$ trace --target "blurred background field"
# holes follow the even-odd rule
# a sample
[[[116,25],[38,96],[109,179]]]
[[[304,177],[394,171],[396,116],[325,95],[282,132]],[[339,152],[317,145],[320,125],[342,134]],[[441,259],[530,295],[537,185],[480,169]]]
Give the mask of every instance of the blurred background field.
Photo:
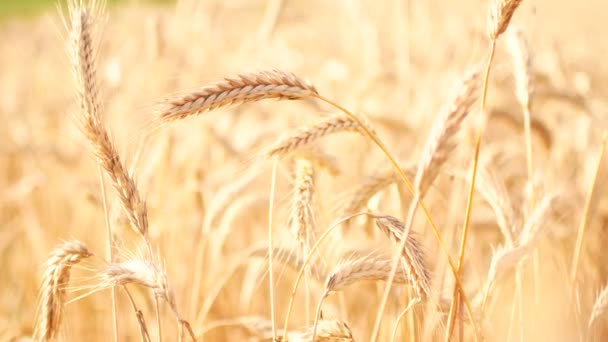
[[[433,119],[468,66],[486,59],[485,25],[488,0],[284,1],[275,22],[266,15],[271,0],[147,1],[109,0],[106,20],[102,22],[98,65],[104,121],[127,165],[133,163],[144,126],[154,115],[155,104],[168,94],[203,85],[232,74],[275,68],[292,72],[311,81],[322,94],[355,111],[365,112],[393,154],[411,165],[417,161]],[[515,314],[514,274],[507,274],[482,317],[486,338],[491,341],[608,339],[608,325],[604,317],[590,329],[585,328],[597,295],[608,282],[606,248],[608,221],[608,157],[602,162],[589,216],[578,281],[572,285],[568,277],[575,239],[604,131],[608,128],[608,37],[606,30],[608,1],[523,1],[512,22],[527,38],[532,56],[535,94],[532,113],[537,198],[559,193],[544,221],[546,232],[534,255],[522,263],[524,281],[522,318]],[[266,241],[270,164],[253,158],[278,138],[331,112],[327,106],[305,101],[268,101],[217,111],[170,125],[146,142],[135,171],[139,187],[148,204],[151,241],[165,265],[183,315],[203,338],[210,341],[256,340],[256,335],[239,323],[210,329],[215,323],[253,316],[269,318],[267,265],[263,259],[242,253]],[[104,215],[95,160],[78,126],[79,111],[66,50],[67,36],[55,0],[0,0],[0,165],[0,341],[27,341],[33,333],[43,265],[53,247],[64,239],[81,239],[96,256],[73,271],[73,286],[84,288],[95,282],[95,272],[105,264]],[[485,133],[481,157],[504,183],[521,226],[530,215],[521,108],[515,97],[511,60],[504,41],[499,42],[488,95],[489,124]],[[388,165],[377,149],[358,135],[343,133],[320,141],[320,149],[334,156],[340,173],[336,177],[318,169],[315,210],[318,232],[335,220],[340,205],[367,176]],[[433,218],[439,223],[451,254],[457,256],[468,182],[458,175],[466,174],[471,162],[473,132],[468,124],[460,144],[427,200]],[[491,206],[478,194],[474,203],[463,281],[472,301],[477,301],[494,251],[503,244]],[[70,341],[111,341],[112,309],[108,290],[67,305],[61,338]],[[347,320],[356,341],[368,341],[383,283],[355,285],[338,299],[332,297],[324,306],[324,315]],[[290,159],[279,164],[274,223],[277,244],[294,250],[286,224],[293,190]],[[352,251],[391,247],[384,235],[360,229],[324,246],[332,265]],[[420,234],[436,278],[445,286],[437,290],[450,297],[453,284],[438,244],[420,213],[414,228]],[[201,228],[219,193],[255,169],[260,171],[218,217],[209,236],[202,236]],[[443,340],[444,316],[417,309],[416,329],[400,332],[402,340],[414,336],[421,340]],[[282,322],[295,273],[278,262],[276,278],[277,323]],[[292,322],[294,328],[308,325],[323,284],[310,281],[308,291],[314,304],[305,309],[304,290],[300,289]],[[139,339],[135,317],[123,294],[119,292],[120,341]],[[392,186],[371,199],[368,209],[400,217],[399,194]],[[126,251],[136,252],[136,239],[118,210],[114,207],[115,233]],[[136,298],[154,333],[154,307],[146,291],[134,288]],[[379,341],[388,341],[394,320],[404,303],[395,299],[388,310]],[[165,340],[174,340],[175,330],[169,310],[164,308]],[[204,245],[208,246],[200,269],[195,269],[197,251]],[[474,336],[465,323],[465,341]],[[360,219],[356,227],[367,228],[370,223]],[[116,196],[110,188],[107,195],[111,202]]]

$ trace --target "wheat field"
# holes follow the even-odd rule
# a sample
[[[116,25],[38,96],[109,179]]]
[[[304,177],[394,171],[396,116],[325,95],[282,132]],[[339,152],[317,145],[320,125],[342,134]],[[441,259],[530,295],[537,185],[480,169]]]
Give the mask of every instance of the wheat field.
[[[500,0],[420,1],[180,0],[158,4],[136,1],[106,5],[104,1],[64,0],[35,16],[0,21],[0,253],[0,341],[602,341],[608,338],[608,258],[604,253],[608,235],[608,64],[608,38],[604,24],[608,4],[598,0],[585,2]]]

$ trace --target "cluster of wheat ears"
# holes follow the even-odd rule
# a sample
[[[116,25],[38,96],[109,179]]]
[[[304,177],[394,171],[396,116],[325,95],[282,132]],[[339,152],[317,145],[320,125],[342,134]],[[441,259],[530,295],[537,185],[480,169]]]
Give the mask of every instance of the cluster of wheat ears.
[[[255,155],[248,155],[248,170],[206,199],[204,218],[189,259],[181,261],[193,276],[190,281],[175,288],[156,242],[146,200],[135,179],[136,166],[128,166],[105,123],[97,72],[101,26],[104,22],[104,2],[70,1],[65,23],[68,32],[69,54],[79,107],[78,122],[98,166],[102,204],[106,222],[107,250],[92,250],[79,240],[64,241],[51,251],[42,276],[34,337],[43,341],[67,338],[65,312],[99,291],[112,298],[114,340],[126,335],[124,320],[136,322],[141,341],[228,338],[281,341],[426,340],[525,340],[533,337],[536,314],[529,315],[547,289],[538,285],[546,269],[567,269],[568,293],[560,298],[564,315],[574,322],[570,338],[591,339],[601,336],[599,321],[608,309],[608,288],[603,289],[592,306],[581,305],[579,270],[595,187],[606,144],[606,133],[596,142],[582,209],[566,222],[578,222],[574,244],[569,246],[569,265],[554,266],[539,249],[553,234],[547,226],[566,196],[579,196],[548,186],[538,179],[533,146],[546,130],[531,118],[535,96],[531,55],[522,32],[508,26],[521,0],[490,0],[486,32],[489,43],[487,57],[464,72],[452,97],[446,100],[434,120],[417,160],[401,160],[381,137],[374,117],[350,110],[327,97],[311,83],[287,71],[273,70],[240,74],[193,90],[170,95],[154,107],[154,115],[141,132],[138,157],[155,135],[177,121],[229,107],[243,106],[268,99],[308,102],[313,108],[330,107],[336,111],[312,124],[287,133]],[[514,197],[494,165],[500,165],[503,151],[490,151],[482,139],[491,122],[486,105],[496,48],[503,39],[511,55],[515,97],[519,102],[525,140],[514,147],[525,154],[525,193]],[[369,140],[385,158],[372,174],[352,184],[335,212],[321,205],[319,179],[339,179],[342,171],[331,151],[318,143],[325,137],[342,132],[355,132]],[[483,201],[500,233],[484,270],[468,270],[467,258],[477,258],[491,246],[480,237],[470,243],[472,209]],[[439,180],[456,184],[452,191],[466,190],[466,209],[443,215],[426,201]],[[239,273],[241,298],[223,298],[224,305],[243,305],[236,309],[214,308],[224,286],[244,263],[251,259],[266,260],[250,272]],[[256,241],[243,232],[236,233],[233,225],[254,225],[237,219],[245,211],[252,211],[267,227],[266,241]],[[233,259],[222,260],[225,240],[240,240],[242,252]],[[280,215],[276,204],[285,191],[292,195],[286,215]],[[449,246],[456,237],[445,226],[452,222],[460,236],[458,255],[453,255]],[[246,307],[256,300],[265,302],[265,313],[251,316]],[[463,151],[467,159],[465,167],[449,166],[453,156]],[[252,184],[264,174],[269,183],[265,191],[252,191]],[[388,199],[400,212],[400,218],[382,212]],[[376,236],[383,236],[389,244],[357,244]],[[286,169],[292,181],[287,190],[279,182]],[[79,267],[86,276],[70,280],[71,269]],[[129,302],[132,312],[124,312],[118,302],[120,297]],[[118,196],[110,202],[105,186],[107,181]],[[446,191],[438,197],[448,201],[460,200]],[[223,264],[212,273],[204,270],[212,262]],[[150,289],[151,298],[139,295],[139,287]],[[221,335],[217,330],[239,330],[237,335]],[[238,153],[229,142],[223,141],[227,153]],[[356,315],[347,309],[354,304],[364,308]],[[136,236],[119,227],[127,222]],[[281,266],[287,266],[296,272],[290,277]],[[437,246],[435,255],[428,254],[429,245]],[[502,319],[507,329],[494,328]],[[223,318],[221,312],[242,314]],[[459,226],[443,216],[463,222]],[[421,210],[425,221],[415,216]],[[82,320],[97,320],[94,314]]]

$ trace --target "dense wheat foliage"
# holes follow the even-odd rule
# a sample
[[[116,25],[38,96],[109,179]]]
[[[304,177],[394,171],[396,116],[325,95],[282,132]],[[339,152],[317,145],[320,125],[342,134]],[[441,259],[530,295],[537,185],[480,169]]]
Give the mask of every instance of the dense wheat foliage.
[[[608,6],[603,1],[425,0],[420,1],[180,0],[152,6],[137,0],[107,7],[104,1],[70,0],[35,18],[0,21],[0,341],[602,341],[608,339],[608,155],[608,38],[604,25]]]

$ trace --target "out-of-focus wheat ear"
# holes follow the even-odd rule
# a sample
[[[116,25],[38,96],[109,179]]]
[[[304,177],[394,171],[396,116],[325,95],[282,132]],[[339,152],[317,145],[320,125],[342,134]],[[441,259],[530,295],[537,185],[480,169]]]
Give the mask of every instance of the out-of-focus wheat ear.
[[[531,103],[533,95],[532,68],[530,53],[526,42],[522,32],[514,26],[507,33],[507,39],[508,47],[512,57],[513,67],[513,71],[516,89],[515,94],[521,104],[523,110],[527,168],[528,176],[528,187],[529,201],[533,210],[536,205],[536,197],[534,179],[534,167],[532,149],[532,127],[531,112],[532,108]]]
[[[513,69],[513,73],[515,80],[516,91],[515,93],[522,106],[525,108],[529,108],[533,93],[532,70],[532,60],[528,46],[522,31],[516,27],[512,27],[507,33],[507,43],[508,49],[512,57]]]
[[[325,289],[326,293],[336,292],[354,283],[361,281],[386,281],[389,277],[392,264],[392,259],[375,255],[367,255],[353,260],[349,260],[338,265],[334,269],[327,277],[325,285]],[[407,283],[408,278],[405,272],[397,272],[393,283],[400,284]]]
[[[83,259],[90,257],[92,254],[82,242],[74,240],[64,242],[56,247],[50,254],[42,280],[37,322],[34,335],[38,340],[47,341],[52,340],[56,338],[60,328],[62,317],[63,305],[65,301],[66,293],[66,288],[69,283],[71,267],[79,262]]]
[[[195,115],[223,107],[268,99],[291,100],[307,98],[319,94],[314,86],[308,82],[299,78],[295,74],[278,70],[271,70],[242,74],[232,77],[228,77],[221,81],[199,88],[171,96],[162,101],[157,111],[156,123],[164,123],[175,120],[180,120]]]
[[[479,96],[479,91],[481,84],[481,75],[479,67],[474,67],[465,75],[457,92],[441,111],[439,115],[434,122],[422,152],[414,182],[414,186],[421,198],[423,198],[425,193],[432,184],[439,173],[443,165],[457,145],[456,136],[459,132],[465,119],[469,113],[472,106]]]
[[[92,1],[91,7],[83,7],[81,1],[72,1],[69,6],[70,34],[70,44],[69,48],[73,70],[74,79],[82,113],[80,120],[82,131],[91,144],[93,152],[98,162],[108,175],[114,188],[118,193],[123,207],[135,231],[142,235],[147,242],[148,229],[147,210],[145,202],[141,200],[134,180],[127,172],[113,143],[101,119],[99,94],[96,71],[96,65],[95,20],[103,2]]]
[[[544,232],[543,227],[547,226],[548,219],[552,206],[559,197],[557,193],[547,195],[540,201],[538,205],[528,218],[526,221],[519,237],[519,246],[531,247],[544,236]]]
[[[507,245],[512,246],[515,242],[514,237],[513,236],[516,224],[516,215],[509,195],[504,185],[490,169],[483,167],[478,170],[476,186],[477,189],[482,195],[493,210],[495,214],[498,225]]]
[[[338,217],[344,217],[361,211],[367,204],[370,199],[379,192],[388,187],[397,181],[399,177],[392,168],[382,168],[365,177],[360,181],[359,181],[354,189],[348,191],[347,198],[338,210]],[[401,168],[408,177],[413,178],[415,175],[415,168],[411,166],[401,163]]]
[[[284,157],[296,149],[309,145],[318,139],[334,133],[351,131],[363,134],[358,123],[350,117],[342,114],[337,114],[321,120],[313,125],[299,129],[293,133],[280,139],[271,146],[266,154],[268,158],[276,156]]]
[[[595,322],[604,315],[605,315],[608,310],[608,286],[605,286],[599,294],[597,298],[591,311],[590,317],[588,323],[589,334],[591,330]]]
[[[304,247],[303,251],[307,251],[309,246],[315,241],[315,220],[313,210],[313,204],[315,189],[315,174],[312,162],[303,158],[296,158],[294,161],[294,191],[291,208],[289,215],[289,227],[296,240]]]
[[[338,319],[334,320],[319,320],[317,325],[310,326],[291,332],[286,336],[285,341],[292,342],[313,342],[313,334],[314,336],[314,342],[319,342],[342,341],[340,342],[354,341],[351,329],[344,321]]]
[[[524,259],[528,255],[529,251],[526,247],[515,246],[513,247],[502,247],[498,249],[493,253],[484,289],[484,301],[485,303],[485,298],[488,294],[491,286],[509,271],[514,270],[518,263]]]
[[[409,232],[404,249],[400,251],[405,271],[409,279],[411,285],[420,299],[425,299],[429,297],[430,293],[430,272],[424,259],[424,255],[421,246],[413,232]],[[388,215],[376,216],[376,224],[379,229],[397,243],[401,243],[405,228],[404,224],[396,218]]]
[[[488,10],[488,17],[486,29],[486,33],[491,40],[496,40],[499,36],[505,32],[515,11],[523,0],[491,0]]]

